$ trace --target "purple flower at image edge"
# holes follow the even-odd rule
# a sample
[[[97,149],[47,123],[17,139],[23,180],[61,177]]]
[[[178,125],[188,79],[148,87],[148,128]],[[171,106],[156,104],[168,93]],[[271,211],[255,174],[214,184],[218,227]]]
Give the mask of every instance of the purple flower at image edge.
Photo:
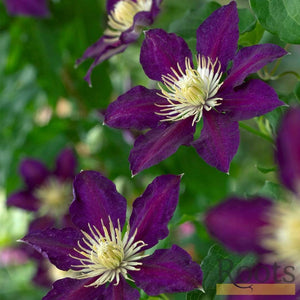
[[[291,193],[292,197],[289,202],[274,201],[265,197],[255,197],[251,199],[231,198],[212,208],[206,215],[205,223],[210,234],[230,249],[241,254],[254,251],[258,256],[258,264],[250,270],[241,273],[235,280],[242,283],[249,282],[249,274],[253,275],[250,283],[289,283],[296,284],[296,295],[290,296],[263,296],[263,299],[299,299],[300,293],[299,271],[300,267],[300,241],[299,237],[300,225],[300,108],[291,108],[284,116],[278,131],[277,142],[277,150],[274,155],[279,165],[279,173],[282,182]],[[248,296],[230,296],[229,299],[249,299]],[[262,299],[261,296],[252,296],[252,299]]]
[[[108,21],[107,28],[104,32],[102,37],[85,51],[81,58],[77,60],[76,65],[77,66],[90,57],[94,60],[87,73],[84,79],[91,85],[91,74],[94,67],[116,54],[123,52],[128,46],[130,44],[137,40],[143,28],[152,24],[160,9],[159,7],[162,0],[107,0],[106,7],[108,15]]]
[[[29,158],[22,161],[20,165],[19,170],[25,184],[24,188],[9,195],[7,201],[7,206],[14,206],[29,211],[36,212],[36,216],[41,220],[34,220],[38,225],[32,225],[33,229],[35,227],[39,229],[48,224],[53,225],[56,221],[61,224],[66,223],[70,223],[68,219],[68,207],[72,200],[72,183],[75,176],[77,161],[72,149],[68,148],[64,148],[57,157],[55,169],[51,171],[41,162],[38,160]]]
[[[118,193],[114,184],[109,180],[96,171],[84,171],[76,176],[74,183],[74,190],[75,198],[70,208],[70,212],[75,228],[49,229],[39,232],[32,232],[25,236],[22,240],[41,252],[46,254],[52,263],[61,270],[69,270],[73,275],[55,282],[52,290],[42,299],[62,299],[66,300],[77,299],[126,299],[130,300],[139,299],[139,292],[126,282],[128,281],[134,282],[137,287],[142,289],[149,295],[157,295],[164,293],[186,292],[201,287],[202,281],[202,273],[199,265],[193,261],[187,252],[175,245],[168,249],[157,250],[151,255],[144,251],[151,248],[168,235],[168,223],[172,217],[178,202],[180,176],[170,175],[163,175],[155,178],[142,195],[134,201],[132,212],[126,232],[123,230],[126,216],[126,199]]]
[[[8,13],[12,15],[21,15],[37,17],[41,18],[49,16],[49,11],[47,5],[47,0],[4,0],[4,3],[6,6]]]
[[[142,86],[136,86],[121,96],[108,106],[105,116],[105,124],[115,128],[125,129],[150,130],[137,138],[129,157],[131,168],[133,175],[160,162],[176,152],[180,145],[193,146],[205,162],[223,172],[228,172],[231,161],[237,151],[239,144],[239,128],[238,121],[248,119],[259,116],[271,111],[284,103],[279,100],[274,89],[259,79],[251,79],[245,82],[246,76],[259,70],[265,65],[286,54],[285,50],[275,44],[262,44],[243,48],[237,52],[237,44],[239,36],[238,25],[238,15],[235,1],[212,13],[199,27],[197,31],[197,47],[196,66],[193,62],[192,54],[185,41],[173,33],[167,33],[161,29],[155,29],[147,31],[141,49],[140,62],[147,76],[153,80],[160,81],[159,89],[148,89]],[[200,137],[193,141],[196,124],[203,119],[203,126]],[[230,60],[233,66],[227,71]]]

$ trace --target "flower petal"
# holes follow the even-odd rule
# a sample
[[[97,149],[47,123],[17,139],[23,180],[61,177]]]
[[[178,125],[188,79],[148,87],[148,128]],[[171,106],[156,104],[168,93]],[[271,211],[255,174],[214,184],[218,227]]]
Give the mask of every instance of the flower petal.
[[[118,226],[117,220],[119,220],[122,228],[125,222],[126,212],[126,199],[121,195],[117,191],[114,183],[96,171],[83,171],[77,175],[74,181],[74,192],[75,198],[70,207],[70,213],[73,223],[82,230],[86,232],[90,232],[88,224],[96,226],[99,231],[103,233],[101,221],[102,219],[105,226],[109,229],[109,217],[110,217],[116,229]]]
[[[235,1],[233,1],[227,5],[220,8],[214,12],[200,25],[197,31],[197,44],[196,49],[199,54],[210,58],[212,61],[219,60],[221,64],[221,70],[222,72],[226,71],[227,65],[229,61],[233,58],[237,49],[237,44],[239,36],[238,23],[239,20]]]
[[[64,148],[58,156],[56,162],[56,168],[54,173],[59,177],[64,180],[69,179],[73,179],[75,175],[77,165],[77,161],[74,153],[72,149],[70,148]]]
[[[134,175],[145,169],[154,165],[165,159],[177,151],[180,145],[187,144],[193,140],[193,135],[195,130],[195,126],[192,126],[192,119],[189,118],[184,120],[171,123],[164,123],[142,135],[137,138],[132,149],[129,157],[132,173]]]
[[[156,250],[152,255],[141,260],[143,264],[138,271],[131,271],[130,274],[133,278],[137,286],[145,291],[149,295],[156,295],[164,293],[169,293],[186,292],[201,287],[202,283],[202,272],[199,265],[193,261],[188,253],[180,247],[173,245],[171,249],[164,249]]]
[[[279,165],[279,173],[283,184],[292,191],[300,195],[300,108],[292,108],[285,114],[282,120],[280,127],[278,131],[277,143],[277,147],[276,158]]]
[[[101,297],[105,289],[105,285],[100,286],[96,288],[94,286],[90,287],[85,287],[92,283],[96,278],[91,278],[80,280],[69,278],[65,278],[54,282],[52,290],[42,299],[45,300],[73,300],[78,299],[82,300],[105,299]]]
[[[24,179],[25,182],[29,188],[33,188],[41,185],[44,181],[49,175],[49,172],[45,165],[40,162],[40,161],[33,159],[26,159],[21,162],[20,167],[20,171],[21,175]]]
[[[143,250],[153,247],[160,239],[164,239],[169,233],[168,227],[168,223],[172,217],[178,202],[179,192],[179,188],[181,176],[169,175],[161,175],[163,176],[156,177],[151,184],[149,184],[144,193],[134,201],[132,213],[130,220],[130,235],[134,234],[135,230],[137,230],[137,234],[135,238],[136,241],[143,240],[147,245]]]
[[[7,8],[8,12],[12,15],[25,15],[37,17],[45,17],[50,14],[49,13],[46,0],[5,0],[4,2]]]
[[[71,255],[78,257],[78,253],[73,249],[78,247],[77,242],[81,240],[84,236],[79,231],[73,228],[65,228],[60,230],[52,228],[41,231],[35,231],[28,234],[20,240],[30,245],[39,252],[44,255],[48,256],[49,260],[58,268],[62,270],[69,270],[71,267],[71,265],[78,265],[78,261],[69,256]]]
[[[140,130],[148,128],[152,128],[157,126],[162,117],[156,114],[159,110],[158,106],[155,104],[165,104],[166,100],[162,96],[157,95],[160,91],[155,89],[150,90],[142,86],[136,86],[121,96],[116,100],[109,105],[105,114],[105,124],[112,127],[126,129],[135,129]]]
[[[226,79],[221,89],[232,88],[242,84],[244,80],[249,74],[257,72],[259,70],[267,64],[282,56],[286,55],[287,53],[284,49],[277,45],[273,44],[263,44],[259,45],[255,45],[248,47],[242,48],[233,59],[233,64],[228,77]]]
[[[224,114],[215,112],[211,110],[212,111],[207,112],[205,111],[203,115],[203,128],[199,139],[193,142],[192,145],[205,162],[223,172],[228,172],[230,165],[232,159],[236,153],[239,145],[239,129],[238,122],[232,121]]]
[[[232,120],[238,121],[239,120],[244,120],[259,116],[271,111],[279,106],[284,105],[284,102],[280,101],[274,89],[262,81],[260,80],[254,79],[247,82],[242,85],[237,89],[228,91],[218,95],[223,98],[222,104],[219,108],[222,112],[226,112],[226,115]]]
[[[121,275],[120,280],[118,285],[110,284],[105,290],[103,299],[116,300],[136,300],[140,299],[140,294],[138,290],[130,286],[122,276]]]
[[[47,229],[51,227],[54,227],[55,223],[55,219],[49,216],[42,216],[44,217],[40,217],[33,220],[29,225],[28,233],[31,233],[37,231],[41,231]]]
[[[173,74],[171,67],[178,72],[178,68],[177,64],[179,64],[182,70],[185,70],[185,58],[188,57],[192,63],[192,54],[187,45],[185,41],[180,37],[172,33],[168,33],[161,29],[153,29],[145,32],[145,38],[142,45],[141,49],[140,60],[145,73],[149,78],[154,80],[161,81],[162,79],[162,75]]]
[[[205,223],[211,235],[215,237],[230,249],[241,253],[253,251],[261,253],[266,251],[259,245],[260,234],[259,231],[262,226],[266,225],[265,217],[267,212],[272,206],[271,200],[264,198],[257,197],[252,199],[251,201],[235,198],[231,198],[214,207],[206,214]]]
[[[108,15],[112,9],[113,10],[115,6],[118,2],[123,1],[121,0],[107,0],[106,3],[106,8]]]
[[[39,199],[38,199],[29,191],[20,191],[10,195],[7,200],[7,206],[13,206],[18,207],[25,210],[32,211],[36,211],[38,210],[40,206]]]
[[[124,44],[120,41],[119,40],[113,43],[110,43],[107,38],[103,37],[101,37],[98,41],[89,47],[84,53],[81,58],[79,58],[76,62],[76,67],[80,64],[85,60],[89,58],[93,58],[94,60],[87,72],[86,76],[84,78],[88,83],[91,87],[91,74],[93,69],[102,62],[107,59],[114,55],[122,52],[126,49],[128,45]]]

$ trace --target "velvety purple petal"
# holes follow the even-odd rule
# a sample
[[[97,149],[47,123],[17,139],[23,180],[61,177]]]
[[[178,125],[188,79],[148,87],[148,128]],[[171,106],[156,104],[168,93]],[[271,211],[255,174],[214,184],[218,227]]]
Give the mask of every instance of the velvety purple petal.
[[[24,179],[25,182],[29,188],[33,188],[41,185],[44,181],[49,175],[50,174],[48,170],[44,164],[37,160],[33,159],[26,159],[21,162],[20,167],[20,171],[21,175]]]
[[[144,249],[150,248],[157,244],[158,240],[163,239],[168,235],[168,223],[172,217],[178,202],[179,192],[179,188],[181,176],[169,175],[161,175],[163,176],[156,177],[151,184],[149,184],[142,196],[141,196],[134,201],[132,213],[130,220],[130,235],[134,234],[135,230],[137,230],[137,234],[135,238],[136,241],[143,240],[147,245]]]
[[[132,173],[134,175],[145,169],[154,165],[165,159],[177,151],[180,145],[189,144],[193,139],[193,135],[195,130],[195,126],[192,126],[192,119],[190,118],[172,123],[162,123],[157,127],[149,131],[144,135],[139,136],[136,140],[132,149],[129,157]]]
[[[152,255],[141,260],[142,264],[140,271],[131,271],[130,273],[138,287],[142,289],[149,295],[156,295],[164,293],[169,293],[186,292],[201,287],[202,283],[202,272],[199,265],[193,261],[188,253],[180,247],[173,245],[171,249],[164,249],[156,250]]]
[[[238,122],[230,120],[231,119],[225,115],[227,114],[218,113],[211,110],[211,111],[203,113],[203,128],[201,133],[200,138],[193,142],[192,145],[205,162],[223,172],[228,173],[231,161],[236,153],[239,145],[239,129]]]
[[[106,8],[108,15],[112,9],[113,10],[115,6],[118,2],[123,1],[121,0],[107,0],[106,3]]]
[[[89,232],[88,224],[96,226],[101,233],[103,233],[101,221],[102,219],[105,226],[109,229],[109,217],[110,217],[116,229],[118,225],[118,219],[122,228],[124,224],[126,215],[126,199],[121,195],[117,191],[114,183],[96,171],[83,171],[77,175],[74,181],[74,192],[75,198],[70,207],[70,213],[73,223],[85,232]]]
[[[60,178],[64,180],[67,179],[73,179],[75,175],[77,164],[76,156],[71,148],[64,148],[66,149],[62,150],[58,157],[57,156],[56,165],[55,174]]]
[[[282,183],[293,192],[300,194],[300,108],[292,108],[285,114],[283,118],[278,132],[277,143],[277,147],[276,158],[279,165],[279,173]]]
[[[113,102],[109,105],[105,114],[105,124],[112,127],[126,129],[130,129],[132,128],[140,130],[148,128],[152,128],[157,126],[162,117],[155,113],[159,111],[159,107],[155,104],[161,105],[166,103],[166,100],[162,96],[156,95],[161,91],[157,90],[150,90],[142,86],[136,86],[124,94],[120,96],[117,100]]]
[[[180,37],[172,33],[168,33],[161,29],[153,29],[145,32],[145,38],[141,47],[140,61],[144,70],[146,75],[151,79],[159,81],[163,80],[162,79],[162,75],[173,74],[171,68],[179,72],[177,64],[179,64],[182,70],[185,70],[185,58],[188,57],[192,63],[192,54],[185,41]]]
[[[10,195],[7,200],[7,206],[13,206],[18,207],[25,210],[32,211],[36,211],[39,209],[40,205],[39,199],[38,199],[29,191],[20,191]]]
[[[140,299],[140,294],[138,290],[130,286],[123,277],[120,277],[120,281],[118,285],[110,284],[105,290],[103,296],[104,296],[103,300],[105,299],[114,300],[136,300]]]
[[[125,44],[124,45],[121,41],[111,42],[109,41],[107,37],[101,37],[98,41],[89,47],[84,53],[81,58],[79,58],[76,62],[76,66],[77,66],[85,60],[89,58],[93,58],[95,60],[94,61],[91,65],[84,79],[88,82],[91,87],[91,75],[93,68],[105,60],[116,54],[123,52],[127,47],[129,45]]]
[[[267,64],[282,56],[288,54],[285,50],[279,46],[274,44],[263,44],[259,45],[255,45],[248,47],[242,48],[233,59],[233,64],[229,75],[223,84],[222,89],[225,89],[229,87],[235,87],[242,84],[247,75],[257,72],[259,70]]]
[[[12,15],[23,15],[39,17],[46,17],[49,13],[47,5],[47,0],[5,0],[4,2],[7,8],[8,12]]]
[[[42,287],[51,288],[53,281],[50,277],[49,270],[49,263],[47,259],[43,259],[43,260],[38,261],[38,263],[35,275],[33,276],[32,281],[35,284]]]
[[[240,86],[234,90],[233,89],[218,95],[223,98],[222,105],[217,108],[223,112],[226,112],[226,115],[232,120],[244,120],[259,116],[271,111],[279,106],[284,105],[284,102],[280,101],[274,89],[262,81],[261,80],[253,79]]]
[[[259,263],[253,267],[242,266],[244,270],[236,277],[238,278],[233,278],[234,282],[239,285],[243,284],[244,285],[249,286],[250,290],[252,284],[287,284],[286,280],[291,280],[293,275],[285,274],[284,271],[286,266],[277,262],[276,265],[268,265],[261,263]],[[241,295],[237,296],[231,295],[226,299],[231,300],[293,300],[300,299],[295,295],[249,295]],[[290,268],[285,271],[293,273],[293,272]],[[253,289],[253,294],[254,294],[255,289]]]
[[[31,233],[37,231],[42,231],[54,226],[55,225],[55,221],[52,217],[48,216],[42,216],[44,217],[37,218],[32,221],[29,225],[28,233]]]
[[[91,278],[80,280],[69,278],[65,278],[54,282],[52,290],[42,299],[45,300],[101,300],[105,300],[103,293],[105,289],[105,285],[102,285],[96,288],[94,286],[90,287],[85,286],[92,283],[96,278]]]
[[[226,246],[232,250],[243,253],[253,251],[260,253],[265,251],[259,244],[260,234],[260,230],[262,226],[266,225],[266,212],[272,207],[272,203],[269,199],[256,197],[249,201],[236,198],[231,198],[214,207],[206,214],[205,223],[211,235],[216,238]]]
[[[237,49],[237,44],[239,36],[238,23],[239,20],[235,1],[233,1],[227,5],[220,8],[214,12],[200,25],[197,31],[197,44],[196,48],[198,53],[203,56],[208,57],[213,61],[217,59],[221,62],[221,71],[223,72],[226,70],[228,62],[233,58]]]
[[[22,241],[30,245],[35,249],[44,255],[46,255],[53,264],[58,268],[62,270],[69,270],[71,267],[71,265],[78,265],[79,261],[72,258],[70,254],[74,256],[78,257],[78,253],[73,249],[78,247],[77,242],[82,240],[83,236],[81,232],[73,228],[65,228],[60,230],[52,228],[42,231],[35,231],[28,234],[20,241]]]

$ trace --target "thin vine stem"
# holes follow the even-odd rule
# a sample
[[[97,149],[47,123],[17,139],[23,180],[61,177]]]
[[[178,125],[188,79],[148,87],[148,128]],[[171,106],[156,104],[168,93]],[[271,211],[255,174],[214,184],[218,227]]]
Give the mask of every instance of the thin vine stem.
[[[273,144],[274,143],[273,139],[269,136],[263,133],[258,130],[254,129],[253,127],[249,126],[246,124],[242,122],[239,122],[239,126],[249,132],[261,137],[262,138]]]

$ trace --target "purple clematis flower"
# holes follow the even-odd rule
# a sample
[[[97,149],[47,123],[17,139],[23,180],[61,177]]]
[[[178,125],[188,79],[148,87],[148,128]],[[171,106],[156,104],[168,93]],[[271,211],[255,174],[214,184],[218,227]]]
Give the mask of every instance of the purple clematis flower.
[[[147,76],[151,79],[160,81],[159,90],[150,90],[142,86],[136,86],[109,105],[105,117],[105,124],[116,128],[141,130],[151,128],[147,133],[137,138],[129,158],[133,175],[149,167],[158,163],[176,152],[180,145],[191,145],[207,163],[223,172],[228,172],[231,160],[237,151],[239,143],[239,134],[238,121],[252,118],[266,113],[283,104],[278,98],[273,88],[260,80],[254,79],[244,82],[246,76],[259,70],[266,64],[286,54],[285,50],[278,46],[273,44],[256,45],[244,48],[236,53],[239,35],[238,28],[238,15],[235,1],[212,13],[199,27],[197,31],[197,47],[196,66],[193,62],[192,54],[185,41],[174,34],[169,34],[160,29],[148,30],[141,49],[140,61]],[[199,138],[193,141],[196,124],[203,118],[203,127]],[[230,61],[232,61],[232,67],[228,70]]]
[[[22,15],[38,17],[43,18],[43,17],[47,17],[49,15],[49,11],[47,5],[47,0],[4,0],[8,13],[12,15]]]
[[[126,199],[118,193],[114,184],[109,180],[96,171],[84,171],[76,176],[74,183],[74,194],[75,198],[70,208],[70,212],[75,228],[53,229],[29,233],[22,240],[48,256],[51,262],[60,269],[73,271],[73,278],[66,278],[55,282],[52,290],[42,299],[80,299],[84,300],[97,299],[139,299],[139,292],[129,285],[126,280],[134,282],[137,287],[143,289],[148,295],[157,295],[163,293],[185,292],[200,287],[202,282],[202,273],[199,265],[191,260],[189,254],[174,244],[171,249],[161,249],[148,256],[144,251],[151,248],[168,235],[167,225],[175,210],[178,200],[180,176],[170,175],[163,175],[158,177],[150,184],[142,195],[134,201],[132,212],[126,231],[124,227],[126,215]]]
[[[44,221],[47,223],[49,222],[48,218],[57,219],[60,223],[63,216],[64,222],[69,223],[67,214],[69,205],[72,199],[72,182],[74,178],[77,165],[76,158],[73,152],[70,148],[64,148],[59,154],[56,160],[56,166],[54,171],[49,171],[43,163],[34,159],[24,159],[20,165],[20,172],[26,185],[25,188],[10,195],[7,200],[7,206],[13,206],[21,208],[25,210],[36,212],[38,217],[42,217],[47,216]],[[39,222],[42,224],[42,220]]]
[[[160,10],[159,7],[162,0],[108,0],[106,6],[108,14],[108,27],[104,32],[103,36],[94,44],[87,49],[81,58],[77,60],[76,65],[77,66],[83,61],[89,58],[93,58],[94,60],[87,73],[85,79],[91,87],[91,73],[94,67],[114,55],[122,52],[127,48],[129,44],[137,40],[143,27],[151,25]]]
[[[296,283],[297,291],[297,296],[285,296],[277,299],[299,299],[300,293],[300,283],[299,279],[300,271],[300,241],[299,237],[300,225],[300,129],[300,108],[292,108],[285,114],[278,132],[276,158],[279,164],[280,171],[279,172],[283,183],[293,194],[294,199],[289,202],[276,202],[267,198],[259,197],[249,200],[235,198],[231,198],[213,208],[207,213],[205,222],[209,232],[226,246],[232,250],[240,253],[251,252],[255,252],[259,257],[259,265],[255,266],[253,270],[260,269],[256,274],[266,273],[266,268],[274,269],[274,265],[278,269],[277,277],[271,276],[259,275],[255,278],[265,278],[265,282],[282,283]],[[240,274],[239,281],[246,274]],[[263,299],[275,299],[271,296]],[[262,268],[261,264],[267,264]],[[244,299],[242,296],[237,299]],[[262,298],[250,298],[253,299],[260,299]]]

